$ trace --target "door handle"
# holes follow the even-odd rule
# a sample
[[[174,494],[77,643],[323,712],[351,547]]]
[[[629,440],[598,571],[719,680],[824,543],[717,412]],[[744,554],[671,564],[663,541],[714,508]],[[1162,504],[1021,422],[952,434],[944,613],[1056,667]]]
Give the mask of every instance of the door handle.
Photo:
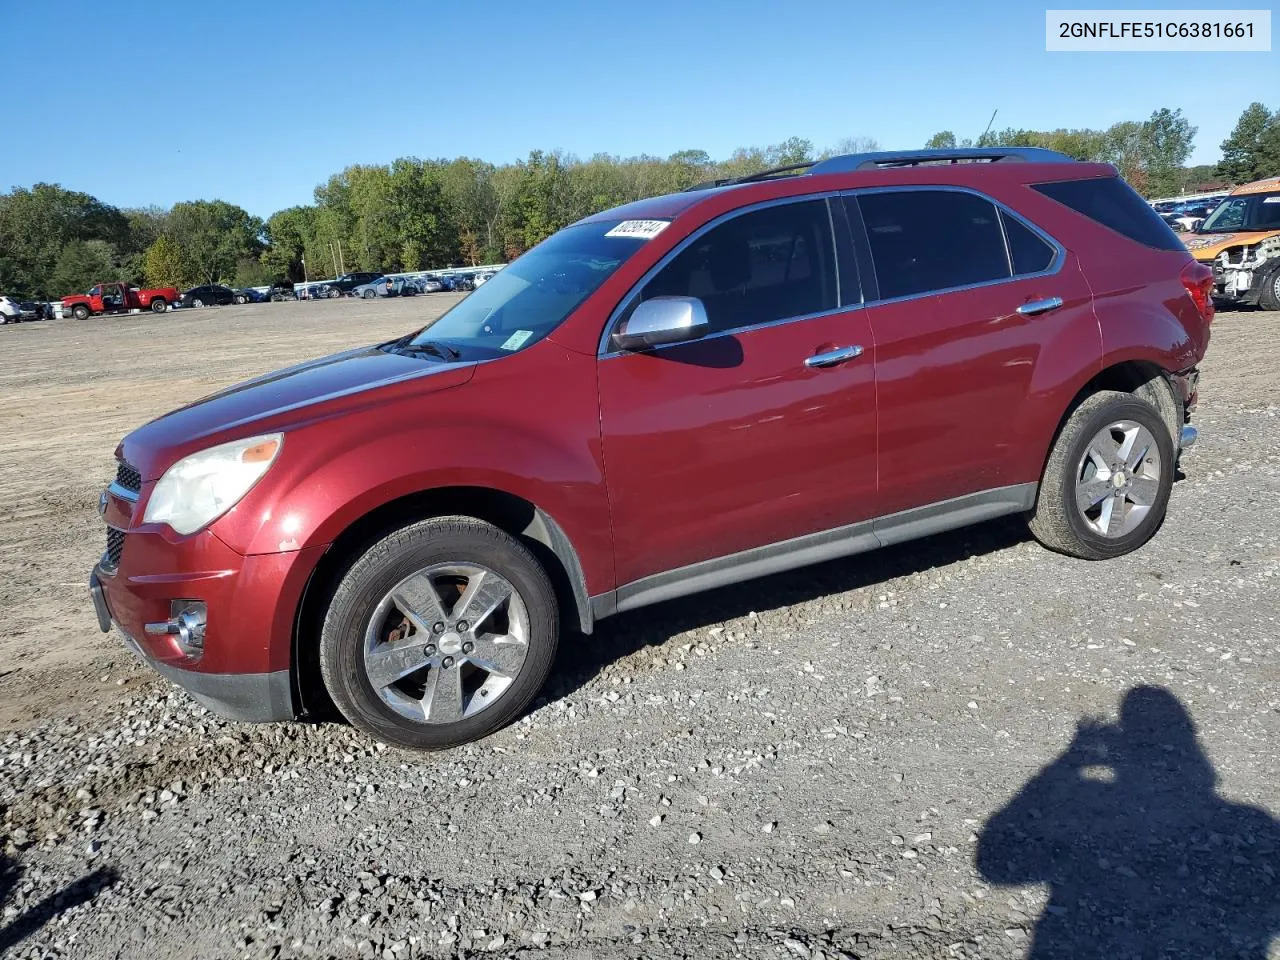
[[[814,355],[805,359],[804,365],[809,368],[821,368],[833,366],[861,355],[863,351],[863,347],[859,345],[853,345]]]
[[[1062,306],[1064,301],[1061,297],[1051,297],[1027,302],[1016,308],[1017,313],[1024,316],[1034,316],[1054,310]]]

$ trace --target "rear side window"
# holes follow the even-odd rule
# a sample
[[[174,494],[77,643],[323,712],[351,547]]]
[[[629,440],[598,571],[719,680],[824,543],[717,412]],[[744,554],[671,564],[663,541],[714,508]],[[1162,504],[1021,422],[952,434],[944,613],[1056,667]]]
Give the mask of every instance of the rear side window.
[[[726,331],[830,310],[839,306],[831,223],[825,199],[774,205],[737,216],[707,231],[677,255],[645,285],[636,303],[659,295],[699,297],[704,304],[712,331]]]
[[[967,192],[921,189],[860,194],[856,200],[866,227],[882,300],[1010,278],[1010,270],[998,210],[991,201]]]
[[[1140,244],[1159,250],[1184,251],[1185,247],[1174,232],[1144,200],[1126,183],[1118,177],[1099,178],[1034,184],[1034,189],[1102,225]]]
[[[1056,250],[1041,237],[1016,218],[1008,215],[1002,211],[1001,215],[1009,248],[1010,257],[1015,275],[1025,275],[1039,273],[1048,270],[1056,254]]]

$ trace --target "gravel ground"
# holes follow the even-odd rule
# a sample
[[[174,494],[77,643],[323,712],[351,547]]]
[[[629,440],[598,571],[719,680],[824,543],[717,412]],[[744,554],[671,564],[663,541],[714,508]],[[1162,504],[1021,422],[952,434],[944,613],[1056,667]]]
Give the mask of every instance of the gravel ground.
[[[120,659],[86,682],[95,704],[56,684],[66,701],[0,736],[0,955],[19,957],[735,957],[1184,957],[1280,958],[1280,625],[1280,406],[1280,314],[1220,314],[1202,381],[1201,443],[1185,457],[1164,530],[1133,557],[1094,565],[1050,554],[1028,539],[1020,522],[1000,522],[607,620],[594,637],[564,644],[552,687],[523,720],[479,745],[431,757],[385,750],[340,724],[249,726],[225,723]]]

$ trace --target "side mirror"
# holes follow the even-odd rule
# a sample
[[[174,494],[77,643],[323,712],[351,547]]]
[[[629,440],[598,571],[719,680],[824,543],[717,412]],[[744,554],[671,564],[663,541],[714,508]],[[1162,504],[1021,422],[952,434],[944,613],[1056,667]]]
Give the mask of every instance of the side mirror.
[[[617,348],[629,351],[640,350],[653,346],[690,341],[703,336],[710,327],[704,305],[698,298],[681,296],[659,296],[641,302],[620,329],[613,334],[612,341]]]

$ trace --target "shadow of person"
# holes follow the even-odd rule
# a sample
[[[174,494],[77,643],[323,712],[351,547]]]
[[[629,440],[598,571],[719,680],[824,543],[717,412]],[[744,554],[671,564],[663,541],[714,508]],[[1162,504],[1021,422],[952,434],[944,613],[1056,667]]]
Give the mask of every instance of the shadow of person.
[[[1280,933],[1280,824],[1263,810],[1225,800],[1215,793],[1216,773],[1199,745],[1191,716],[1169,690],[1138,686],[1124,696],[1117,724],[1107,725],[1091,718],[1081,721],[1071,745],[986,822],[979,839],[975,860],[983,877],[994,884],[1047,883],[1051,898],[1036,926],[1028,957],[1032,960],[1154,958],[1266,960],[1270,939]]]
[[[6,925],[0,925],[0,956],[4,956],[11,949],[65,911],[93,899],[104,889],[116,883],[120,876],[114,868],[107,867],[95,870],[73,882],[63,889],[22,910]],[[19,883],[19,870],[17,864],[0,852],[0,909],[8,902],[10,893]]]

